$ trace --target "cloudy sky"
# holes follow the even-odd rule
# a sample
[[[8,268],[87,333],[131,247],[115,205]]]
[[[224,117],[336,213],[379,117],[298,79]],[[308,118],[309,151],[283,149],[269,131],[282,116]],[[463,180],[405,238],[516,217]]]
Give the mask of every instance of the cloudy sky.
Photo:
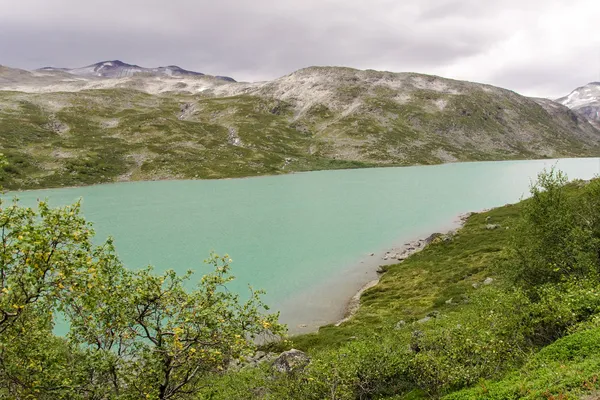
[[[0,0],[0,64],[28,69],[46,66],[83,66],[99,61],[117,59],[148,67],[173,64],[210,74],[227,75],[247,81],[272,79],[310,65],[331,65],[394,71],[413,71],[494,84],[532,96],[559,97],[590,81],[600,81],[600,0],[236,0]]]

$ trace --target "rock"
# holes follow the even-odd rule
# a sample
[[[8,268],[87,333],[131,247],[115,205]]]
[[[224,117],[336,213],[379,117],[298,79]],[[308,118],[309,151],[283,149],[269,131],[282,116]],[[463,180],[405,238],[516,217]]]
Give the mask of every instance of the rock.
[[[52,131],[57,134],[63,134],[69,131],[70,130],[69,126],[60,121],[55,119],[51,119],[44,127],[45,128]]]
[[[370,255],[371,257],[375,256],[375,253],[371,253]]]
[[[243,146],[241,139],[240,139],[235,128],[229,128],[228,140],[229,144],[240,147]]]
[[[273,368],[279,372],[284,373],[292,373],[300,371],[306,367],[310,361],[310,358],[303,352],[299,350],[295,349],[290,350],[282,353],[277,357],[273,363]]]
[[[489,277],[485,279],[483,283],[485,285],[489,285],[493,283],[494,281],[494,279],[490,277]]]
[[[428,237],[424,240],[425,244],[429,244],[435,240],[437,238],[443,236],[441,233],[434,233]]]
[[[478,283],[474,283],[473,282],[472,287],[475,289],[479,288],[480,284]]]
[[[428,316],[425,317],[417,321],[417,323],[421,324],[429,322],[432,318]]]
[[[500,225],[496,224],[487,224],[486,227],[487,230],[494,230],[500,228]]]
[[[241,360],[239,359],[234,359],[230,361],[228,368],[232,370],[240,370],[246,368],[252,368],[257,366],[263,363],[272,362],[278,355],[274,353],[267,353],[260,351],[256,352],[256,353]]]
[[[490,216],[487,216],[485,220],[486,222],[490,222],[491,218]]]
[[[257,351],[254,356],[253,359],[258,360],[259,360],[265,356],[266,354],[265,352],[261,351]]]
[[[406,322],[403,320],[401,320],[396,323],[394,328],[395,330],[399,330],[406,326]]]
[[[453,299],[451,298],[447,300],[446,299],[445,304],[449,305],[453,304]]]
[[[302,324],[298,325],[298,328],[306,328],[309,326],[306,324]]]
[[[385,256],[384,254],[383,260],[388,260],[389,259],[389,255],[387,253]]]

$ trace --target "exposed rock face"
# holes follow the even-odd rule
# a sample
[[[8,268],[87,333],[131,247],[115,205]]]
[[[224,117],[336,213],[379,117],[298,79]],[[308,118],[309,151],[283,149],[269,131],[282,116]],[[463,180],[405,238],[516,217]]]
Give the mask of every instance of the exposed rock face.
[[[304,369],[308,364],[310,362],[310,358],[303,352],[295,349],[290,350],[282,353],[273,363],[273,368],[277,371],[283,373],[293,373],[298,372]]]
[[[242,147],[242,142],[235,129],[236,128],[229,128],[228,139],[228,143],[232,145],[240,147],[241,145]]]

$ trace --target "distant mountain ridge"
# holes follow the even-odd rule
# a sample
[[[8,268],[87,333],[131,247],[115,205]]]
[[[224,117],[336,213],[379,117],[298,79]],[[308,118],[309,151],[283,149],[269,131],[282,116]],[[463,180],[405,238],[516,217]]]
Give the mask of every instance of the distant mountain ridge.
[[[566,96],[558,99],[556,101],[571,109],[581,115],[582,115],[598,128],[600,128],[600,82],[592,82],[576,89]]]
[[[35,70],[39,72],[63,72],[78,76],[87,77],[112,78],[120,78],[131,77],[138,74],[144,74],[158,76],[178,77],[205,76],[203,73],[187,70],[175,65],[164,66],[153,68],[148,68],[126,63],[119,60],[114,60],[110,61],[104,61],[78,68],[69,68],[45,67]],[[232,78],[223,76],[216,76],[216,78],[228,81],[236,81]]]

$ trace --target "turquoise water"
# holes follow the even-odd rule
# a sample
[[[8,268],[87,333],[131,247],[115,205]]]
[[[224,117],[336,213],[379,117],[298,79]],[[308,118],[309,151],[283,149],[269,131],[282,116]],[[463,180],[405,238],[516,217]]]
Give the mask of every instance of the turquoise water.
[[[531,179],[544,168],[556,164],[572,178],[589,179],[600,172],[600,159],[566,159],[560,160],[464,163],[429,166],[313,172],[281,176],[209,181],[167,181],[120,183],[77,188],[20,192],[16,194],[24,204],[33,205],[36,199],[48,199],[52,205],[65,205],[83,197],[83,214],[93,223],[99,240],[113,235],[118,253],[129,268],[139,268],[152,263],[159,271],[165,269],[209,271],[202,261],[213,250],[220,254],[228,253],[233,260],[233,271],[237,278],[231,288],[242,293],[247,284],[267,290],[267,302],[283,312],[283,321],[296,325],[311,315],[315,324],[329,322],[357,288],[373,276],[372,269],[358,272],[356,266],[366,255],[449,226],[458,214],[518,201],[527,191]]]

